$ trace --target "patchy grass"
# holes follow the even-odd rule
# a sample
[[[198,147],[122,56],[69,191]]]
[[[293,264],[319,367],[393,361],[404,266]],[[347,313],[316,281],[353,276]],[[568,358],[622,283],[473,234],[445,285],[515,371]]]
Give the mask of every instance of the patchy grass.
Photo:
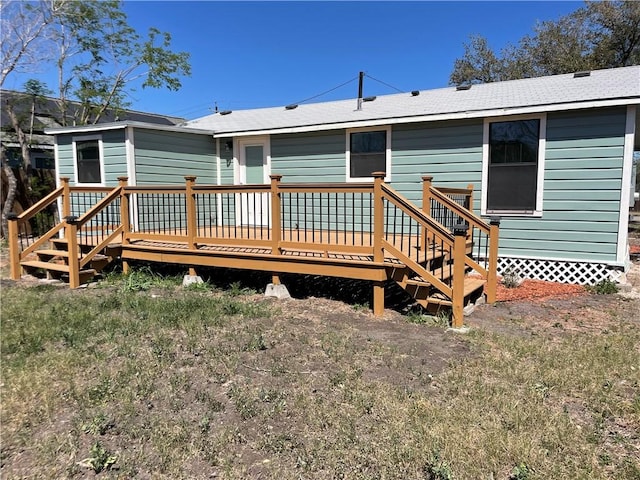
[[[239,478],[458,479],[638,478],[640,474],[640,333],[636,318],[621,318],[617,310],[604,312],[607,328],[596,332],[554,329],[531,332],[522,326],[531,320],[520,318],[503,331],[476,328],[466,336],[445,333],[438,321],[415,316],[410,323],[394,315],[382,322],[365,311],[335,302],[313,299],[275,303],[236,285],[226,292],[205,286],[182,288],[177,282],[140,275],[135,279],[113,276],[104,288],[71,291],[55,287],[3,287],[2,292],[2,478],[80,478],[88,473],[106,478]]]

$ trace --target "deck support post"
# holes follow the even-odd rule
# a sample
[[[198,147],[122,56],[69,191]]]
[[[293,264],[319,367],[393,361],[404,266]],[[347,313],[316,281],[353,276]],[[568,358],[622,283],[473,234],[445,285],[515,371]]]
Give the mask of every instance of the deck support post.
[[[121,244],[125,245],[129,243],[129,236],[131,228],[129,213],[129,197],[125,190],[128,185],[128,177],[124,176],[118,178],[119,186],[121,190],[120,195],[120,210],[121,224],[123,227]],[[124,274],[128,274],[130,265],[128,261],[123,259],[122,262],[122,269]]]
[[[8,229],[7,236],[9,247],[10,273],[12,279],[17,280],[21,279],[20,253],[19,238],[19,232],[17,216],[13,211],[7,216],[8,224]]]
[[[464,290],[465,270],[466,264],[465,260],[466,256],[466,238],[468,227],[469,226],[463,223],[455,224],[454,231],[453,271],[452,292],[452,328],[462,328],[464,321]]]
[[[497,272],[498,254],[500,217],[491,217],[490,221],[489,246],[489,252],[488,267],[486,291],[486,301],[490,304],[495,303],[497,292]]]
[[[64,219],[66,223],[65,234],[67,242],[68,254],[69,278],[69,287],[73,289],[80,287],[80,276],[79,272],[80,268],[80,254],[77,235],[78,231],[77,224],[77,217],[73,216],[68,216]]]
[[[422,176],[422,210],[427,216],[431,217],[431,194],[430,190],[432,185],[433,177],[431,176]],[[424,252],[426,252],[428,248],[428,233],[426,227],[422,227],[421,232],[420,249]]]
[[[282,177],[280,174],[271,174],[270,176],[271,216],[272,255],[281,255],[282,252],[280,247],[282,223],[280,215],[281,209],[281,199],[279,187]],[[281,285],[279,272],[272,272],[272,285]]]
[[[71,207],[70,190],[69,181],[70,181],[69,177],[60,177],[60,183],[63,188],[62,197],[62,211],[61,217],[64,218],[71,215]]]
[[[385,290],[385,282],[381,281],[373,281],[373,312],[374,316],[381,316],[384,314],[385,304],[384,298]]]
[[[185,176],[186,186],[185,194],[186,200],[187,224],[187,245],[190,250],[197,250],[197,245],[196,241],[197,233],[196,210],[195,196],[193,191],[193,187],[197,176]]]
[[[384,183],[385,172],[373,172],[374,182],[373,200],[374,208],[374,219],[373,258],[376,263],[384,263],[384,250],[383,246],[384,230],[384,208],[382,184]],[[384,282],[375,281],[373,285],[373,312],[375,316],[381,316],[384,311]]]

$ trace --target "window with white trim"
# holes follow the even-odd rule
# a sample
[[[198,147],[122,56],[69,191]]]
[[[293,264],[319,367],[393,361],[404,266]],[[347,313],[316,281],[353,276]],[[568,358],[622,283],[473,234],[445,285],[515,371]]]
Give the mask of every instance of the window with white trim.
[[[483,160],[485,172],[484,198],[483,205],[486,214],[541,214],[542,204],[542,177],[544,157],[544,134],[545,122],[543,117],[530,117],[512,120],[490,121],[485,122],[485,156]]]
[[[391,157],[390,148],[390,127],[379,127],[381,128],[347,130],[347,181],[365,181],[372,180],[372,172],[385,172],[385,181],[390,181],[390,161]]]
[[[78,138],[73,140],[76,180],[77,184],[103,184],[103,166],[101,137],[87,137],[85,138]]]

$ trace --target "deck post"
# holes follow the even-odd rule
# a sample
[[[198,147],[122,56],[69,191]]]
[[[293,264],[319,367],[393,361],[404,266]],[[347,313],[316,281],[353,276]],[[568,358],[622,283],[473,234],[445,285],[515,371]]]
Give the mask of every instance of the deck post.
[[[384,250],[383,246],[384,230],[384,208],[382,184],[384,183],[385,172],[373,172],[372,175],[374,178],[374,186],[373,193],[374,199],[373,203],[374,207],[374,226],[373,232],[374,236],[373,240],[374,258],[374,262],[379,263],[384,263]],[[375,316],[381,316],[384,311],[384,282],[376,281],[373,284],[373,312]]]
[[[452,328],[462,328],[464,320],[464,293],[466,246],[466,238],[468,227],[469,226],[463,223],[455,224],[454,231],[454,244],[453,259],[454,265],[453,270],[452,293]]]
[[[184,178],[186,182],[186,189],[185,193],[186,201],[187,223],[187,243],[189,249],[194,250],[197,248],[196,240],[197,234],[196,209],[195,196],[193,191],[193,187],[197,176],[185,176]]]
[[[197,250],[197,241],[196,243],[197,231],[196,208],[195,196],[193,190],[193,186],[197,176],[185,176],[186,186],[185,195],[186,199],[187,221],[187,247],[192,250]],[[193,266],[189,266],[189,276],[193,277],[197,276],[197,272]]]
[[[18,217],[15,212],[11,212],[7,217],[8,223],[8,229],[7,236],[9,247],[10,273],[12,279],[17,280],[21,279],[20,253],[19,238]]]
[[[474,209],[473,201],[474,203],[473,196],[474,184],[468,184],[466,188],[470,191],[469,192],[467,196],[467,204],[466,208],[472,213],[473,213],[473,207]],[[467,235],[467,239],[471,239],[471,237],[473,233],[471,227],[468,231]]]
[[[125,189],[128,185],[128,177],[124,176],[118,177],[119,187],[121,188],[120,197],[120,209],[121,223],[123,227],[121,244],[125,245],[129,243],[129,235],[131,226],[129,214],[129,195],[125,193]],[[129,262],[122,258],[122,269],[124,274],[128,274],[129,270]]]
[[[495,303],[497,291],[497,271],[498,255],[500,217],[491,217],[490,221],[489,246],[488,272],[487,277],[486,299],[487,303]]]
[[[62,196],[62,213],[61,217],[64,218],[71,215],[71,203],[70,194],[69,177],[60,177],[60,181],[62,185],[63,189]]]
[[[78,228],[77,227],[77,217],[73,216],[68,216],[64,219],[67,225],[65,229],[65,234],[67,242],[68,254],[69,278],[69,287],[73,289],[80,287],[80,276],[79,272],[80,266],[80,254],[77,235]]]
[[[427,216],[431,217],[431,199],[430,190],[432,185],[433,177],[431,176],[422,176],[422,210]],[[420,248],[423,252],[426,252],[428,248],[428,234],[427,229],[424,225],[421,229],[421,233]]]
[[[282,224],[280,215],[281,213],[281,199],[279,187],[282,177],[280,174],[271,174],[269,177],[271,181],[270,185],[271,207],[271,225],[272,255],[281,255],[281,250],[280,246],[281,240],[281,230]],[[277,286],[281,283],[279,273],[273,271],[272,276],[272,283]]]
[[[474,184],[469,184],[468,183],[467,188],[469,191],[469,195],[468,193],[467,198],[468,206],[465,207],[470,211],[473,212],[474,206],[473,204],[474,200],[473,198]]]

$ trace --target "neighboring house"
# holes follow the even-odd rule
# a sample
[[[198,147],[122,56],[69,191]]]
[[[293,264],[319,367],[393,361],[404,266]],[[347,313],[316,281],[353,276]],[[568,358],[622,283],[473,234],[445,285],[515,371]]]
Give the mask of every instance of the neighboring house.
[[[6,111],[6,105],[11,104],[21,122],[23,129],[30,143],[31,163],[30,168],[53,170],[55,166],[54,161],[54,136],[45,133],[45,129],[62,127],[59,115],[58,101],[54,98],[48,97],[36,97],[34,100],[30,94],[9,90],[0,90],[0,128],[2,135],[0,140],[5,148],[9,164],[15,167],[21,165],[21,153],[19,143],[10,120]],[[109,123],[120,120],[136,121],[162,125],[176,125],[184,122],[183,118],[129,110],[121,110],[109,109],[102,116],[99,123]],[[79,102],[69,101],[67,123],[73,124],[74,112],[81,109]]]
[[[72,185],[115,185],[117,176],[128,176],[131,185],[183,183],[183,175],[196,175],[198,184],[221,184],[268,183],[270,173],[283,174],[283,182],[359,182],[372,180],[371,171],[385,171],[386,181],[418,206],[422,198],[421,176],[431,175],[436,186],[461,187],[474,184],[474,211],[485,217],[501,216],[499,271],[515,270],[524,277],[576,283],[593,283],[607,277],[618,278],[628,265],[628,218],[633,199],[632,175],[634,151],[640,150],[640,107],[640,66],[503,82],[313,104],[217,113],[176,126],[157,126],[130,120],[95,126],[48,129],[47,133],[57,135],[56,168],[59,176],[70,176]]]

